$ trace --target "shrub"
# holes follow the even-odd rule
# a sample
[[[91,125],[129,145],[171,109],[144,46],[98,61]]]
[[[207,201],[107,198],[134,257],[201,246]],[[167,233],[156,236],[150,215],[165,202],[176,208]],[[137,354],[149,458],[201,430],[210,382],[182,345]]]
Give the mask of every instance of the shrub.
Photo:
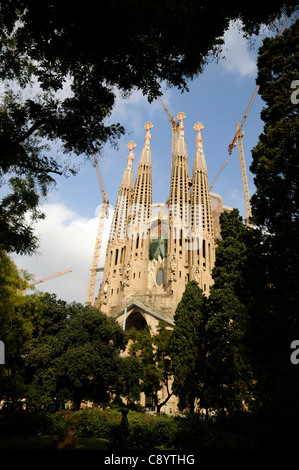
[[[53,420],[51,429],[49,429],[49,433],[59,433],[67,424],[74,426],[77,430],[79,437],[83,437],[104,438],[109,439],[111,432],[111,430],[115,425],[120,423],[121,417],[121,413],[116,411],[94,410],[79,410],[81,411],[69,412],[58,412],[52,415]]]
[[[56,435],[60,433],[66,426],[71,425],[75,427],[79,437],[102,438],[110,440],[112,447],[118,447],[123,444],[120,426],[122,417],[121,411],[114,409],[109,410],[94,410],[66,411],[60,411],[53,413],[42,412],[36,413],[31,412],[5,413],[0,413],[0,434],[5,435],[22,435],[47,434]],[[153,449],[157,447],[171,448],[175,439],[178,427],[175,419],[165,416],[153,415],[149,415],[143,412],[132,411],[128,412],[129,432],[126,444],[128,448],[145,449]]]

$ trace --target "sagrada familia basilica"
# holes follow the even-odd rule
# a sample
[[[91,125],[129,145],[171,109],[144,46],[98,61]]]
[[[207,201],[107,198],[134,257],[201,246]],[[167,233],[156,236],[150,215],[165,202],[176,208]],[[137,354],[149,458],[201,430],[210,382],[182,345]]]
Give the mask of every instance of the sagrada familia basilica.
[[[224,206],[219,195],[211,193],[208,182],[207,168],[201,133],[203,126],[199,121],[194,125],[196,144],[196,149],[193,161],[192,177],[189,173],[187,145],[184,134],[184,113],[179,113],[177,117],[179,123],[177,137],[171,165],[169,198],[166,202],[153,204],[152,195],[151,131],[152,125],[149,121],[144,125],[146,132],[143,149],[140,156],[136,177],[134,182],[132,165],[134,157],[133,150],[136,145],[132,141],[128,143],[129,154],[120,185],[107,247],[102,282],[94,305],[109,316],[114,317],[127,331],[131,328],[141,329],[149,326],[154,333],[161,319],[171,328],[174,326],[174,313],[188,282],[194,279],[207,296],[212,282],[212,270],[215,260],[215,247],[220,236],[219,217],[221,211],[230,209]],[[176,405],[169,403],[170,407]]]

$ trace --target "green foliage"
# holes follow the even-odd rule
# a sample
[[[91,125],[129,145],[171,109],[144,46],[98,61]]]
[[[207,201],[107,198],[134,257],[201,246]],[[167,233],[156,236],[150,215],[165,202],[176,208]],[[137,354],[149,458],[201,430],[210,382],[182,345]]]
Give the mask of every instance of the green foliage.
[[[130,332],[130,337],[133,341],[129,350],[130,354],[139,366],[140,389],[145,392],[146,396],[151,396],[159,413],[162,406],[166,404],[173,392],[169,389],[169,381],[171,376],[170,357],[170,342],[172,333],[164,322],[159,322],[157,333],[153,334],[147,329],[139,331],[132,329]],[[164,385],[167,392],[166,398],[161,402],[158,393]]]
[[[178,305],[174,317],[175,324],[171,342],[172,369],[174,376],[173,391],[179,397],[181,410],[189,406],[192,413],[194,409],[194,400],[202,395],[202,388],[204,373],[204,365],[206,353],[206,343],[204,330],[206,318],[206,311],[205,307],[206,303],[206,299],[198,285],[194,280],[187,284],[181,300]]]
[[[225,409],[230,412],[241,409],[248,400],[248,395],[250,391],[250,369],[246,355],[244,344],[244,337],[247,326],[247,308],[240,298],[245,288],[244,268],[246,263],[250,242],[252,238],[251,230],[244,225],[237,209],[235,209],[229,213],[223,212],[220,217],[221,229],[221,236],[216,251],[216,261],[212,272],[214,283],[211,287],[208,302],[209,315],[206,327],[206,332],[208,340],[208,353],[206,361],[206,399],[209,406],[218,409]]]
[[[20,413],[4,413],[0,414],[0,436],[17,435],[49,434],[54,435],[59,434],[66,426],[71,425],[75,427],[78,433],[79,437],[110,439],[112,447],[116,448],[121,442],[121,435],[120,426],[122,415],[119,410],[107,409],[103,410],[97,409],[91,410],[86,408],[85,410],[73,411],[65,410],[53,413],[28,413],[24,412]],[[151,415],[141,412],[130,411],[128,415],[129,429],[127,444],[128,448],[141,449],[153,449],[158,446],[171,448],[177,427],[176,420],[167,416]]]
[[[31,338],[35,330],[38,316],[38,308],[31,297],[22,295],[22,291],[26,288],[29,277],[27,273],[19,273],[17,267],[9,257],[2,251],[0,251],[0,339],[5,343],[5,364],[0,367],[0,397],[23,398],[24,388],[22,377],[21,377],[24,364],[24,359],[21,353],[21,349],[26,341]]]
[[[104,401],[115,390],[121,362],[120,352],[125,346],[124,333],[120,326],[113,320],[92,307],[83,307],[81,304],[65,304],[59,327],[55,332],[56,325],[51,323],[50,328],[31,340],[26,342],[23,349],[25,357],[25,372],[29,383],[44,387],[44,391],[53,396],[60,393],[72,400],[77,408],[83,399],[91,399],[95,401]]]
[[[246,352],[244,336],[247,328],[248,318],[247,308],[242,300],[246,286],[246,277],[244,273],[249,248],[252,243],[252,233],[243,223],[238,211],[235,209],[229,213],[224,212],[220,217],[222,239],[219,240],[216,252],[216,262],[212,273],[214,282],[211,288],[209,298],[205,297],[195,281],[188,283],[182,298],[177,307],[174,318],[175,322],[172,338],[171,346],[172,368],[174,376],[173,391],[179,398],[179,405],[182,410],[188,406],[192,415],[197,400],[201,409],[225,410],[230,413],[243,408],[250,398],[252,377]]]
[[[255,238],[256,244],[250,254],[247,265],[248,302],[250,314],[250,322],[247,335],[247,343],[255,376],[257,380],[256,395],[256,403],[276,414],[277,408],[284,410],[285,415],[290,416],[289,406],[291,402],[292,413],[299,413],[297,398],[299,383],[299,368],[290,363],[290,346],[293,340],[299,338],[298,313],[299,291],[298,287],[299,267],[298,245],[299,233],[299,192],[298,188],[299,172],[297,143],[298,139],[298,107],[291,99],[291,83],[298,78],[298,47],[299,19],[281,36],[266,39],[259,51],[257,80],[261,97],[266,104],[261,114],[264,123],[264,128],[258,143],[252,151],[253,162],[250,169],[254,174],[256,191],[252,198],[252,208],[254,220],[256,224]]]
[[[159,446],[168,448],[172,446],[172,441],[176,428],[176,424],[173,419],[165,416],[143,414],[137,413],[128,414],[129,423],[129,428],[128,447],[136,449],[153,449],[159,447]]]
[[[257,84],[259,85],[259,92],[265,104],[260,117],[264,122],[264,128],[257,145],[252,151],[253,160],[250,168],[254,175],[254,180],[256,187],[256,191],[252,198],[253,213],[255,224],[267,227],[267,232],[271,234],[280,234],[291,229],[290,237],[295,236],[292,232],[296,225],[299,204],[298,193],[299,168],[297,147],[299,119],[298,112],[298,106],[292,102],[291,97],[292,90],[291,85],[293,81],[298,79],[298,66],[297,53],[299,30],[299,19],[280,36],[273,38],[266,38],[259,51]]]
[[[229,416],[221,415],[208,419],[200,415],[196,415],[183,418],[176,418],[160,415],[149,415],[143,412],[130,411],[128,415],[129,427],[129,432],[126,449],[149,450],[180,450],[184,452],[193,452],[211,450],[287,450],[297,445],[298,433],[296,426],[296,418],[293,419],[291,429],[289,426],[291,421],[286,421],[279,412],[274,416],[270,416],[262,412],[258,413],[236,413]],[[89,439],[108,439],[110,450],[119,450],[122,443],[120,432],[122,414],[119,410],[83,409],[79,411],[63,410],[55,413],[35,412],[0,413],[0,434],[1,438],[9,436],[25,438],[36,435],[47,436],[53,436],[51,440],[67,426],[71,425],[76,427],[79,438]]]
[[[109,401],[112,394],[115,398],[126,397],[128,401],[139,400],[139,367],[134,358],[121,359],[119,351],[125,349],[127,339],[122,329],[114,319],[108,317],[96,309],[75,303],[70,304],[58,299],[53,295],[40,293],[31,295],[22,295],[27,283],[28,275],[21,276],[15,265],[6,254],[0,251],[0,339],[4,342],[6,351],[5,365],[1,366],[0,399],[11,398],[13,402],[26,397],[28,406],[32,410],[47,409],[54,397],[63,402],[71,400],[77,408],[83,399],[90,399],[97,402]]]
[[[32,175],[28,175],[26,179],[14,177],[9,180],[9,185],[11,193],[3,197],[0,206],[0,249],[4,250],[8,253],[13,252],[24,254],[31,254],[36,250],[37,246],[38,240],[34,233],[34,224],[37,220],[44,219],[44,214],[38,208],[41,196],[40,191],[37,187]],[[31,215],[28,222],[28,214]]]

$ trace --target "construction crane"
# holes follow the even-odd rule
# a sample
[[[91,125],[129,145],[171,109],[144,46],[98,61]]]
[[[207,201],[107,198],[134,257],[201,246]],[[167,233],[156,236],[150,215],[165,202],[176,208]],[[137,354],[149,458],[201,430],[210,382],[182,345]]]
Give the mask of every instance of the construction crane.
[[[233,149],[237,143],[238,149],[242,180],[243,191],[244,197],[246,218],[245,219],[246,225],[249,225],[249,221],[251,216],[252,216],[247,174],[246,167],[243,144],[243,140],[244,133],[242,129],[259,89],[259,86],[256,87],[250,101],[242,118],[240,122],[241,123],[237,122],[236,127],[236,132],[233,138],[228,147],[228,153],[231,155]],[[219,171],[211,186],[213,186],[221,173],[227,162],[226,160]],[[289,20],[288,16],[284,22],[282,27],[279,33],[280,36],[286,27]]]
[[[94,154],[94,159],[96,168],[101,191],[102,195],[102,205],[99,217],[98,229],[97,232],[91,268],[86,301],[86,305],[92,305],[94,297],[97,272],[102,270],[98,267],[99,263],[100,253],[103,235],[105,223],[105,219],[108,218],[109,212],[108,213],[109,206],[109,202],[107,199],[107,194],[104,190],[102,179],[98,162],[97,156],[98,155]]]
[[[177,140],[177,131],[178,123],[176,119],[177,118],[172,117],[164,103],[160,96],[159,98],[158,96],[159,101],[162,106],[164,110],[167,114],[170,122],[172,126],[172,143],[171,162],[171,174],[172,176],[173,163],[175,155],[176,144]]]
[[[252,97],[240,123],[237,122],[236,127],[236,131],[235,135],[233,139],[230,143],[228,147],[228,153],[231,155],[233,149],[237,142],[240,163],[242,182],[243,191],[245,206],[245,221],[246,225],[249,225],[249,222],[252,215],[248,182],[243,144],[243,140],[244,133],[242,129],[258,91],[259,87],[257,86],[254,91]]]
[[[43,282],[54,278],[60,276],[64,275],[70,272],[72,272],[72,269],[68,269],[68,270],[61,271],[44,277],[34,281],[30,281],[27,285],[29,287]]]
[[[226,165],[228,161],[227,158],[221,167],[209,188],[210,190],[211,192],[211,190],[215,184],[218,178]]]

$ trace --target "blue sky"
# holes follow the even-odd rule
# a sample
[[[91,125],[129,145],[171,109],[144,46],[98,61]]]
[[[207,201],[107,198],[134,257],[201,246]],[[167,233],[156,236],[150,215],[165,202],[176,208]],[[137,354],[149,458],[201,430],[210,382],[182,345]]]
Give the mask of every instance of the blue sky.
[[[182,110],[187,116],[184,121],[190,171],[192,167],[196,134],[192,126],[199,120],[205,125],[202,133],[210,183],[212,182],[225,159],[229,161],[213,189],[221,195],[225,204],[236,207],[245,216],[240,168],[237,148],[233,151],[232,155],[228,156],[227,148],[236,131],[236,122],[241,119],[255,89],[257,47],[261,45],[261,39],[264,35],[256,39],[253,46],[247,44],[235,29],[231,29],[227,34],[227,40],[224,52],[228,57],[217,63],[213,60],[198,78],[189,83],[189,92],[182,93],[175,89],[164,89],[163,101],[174,117]],[[143,145],[145,133],[144,125],[147,120],[153,123],[151,144],[153,173],[153,202],[163,202],[168,197],[171,143],[171,126],[167,115],[158,101],[149,104],[141,92],[135,91],[129,100],[117,99],[116,107],[110,119],[111,122],[119,122],[127,128],[128,134],[121,138],[117,152],[107,145],[102,154],[98,155],[104,186],[111,204],[115,204],[120,180],[125,166],[128,153],[127,144],[131,139],[138,145],[134,150],[135,157],[133,168],[136,174],[138,162]],[[82,216],[93,216],[96,207],[101,200],[96,172],[90,163],[82,164],[80,174],[73,178],[59,180],[60,189],[51,194],[49,201],[62,202]],[[252,148],[257,142],[263,126],[259,116],[262,106],[261,98],[257,96],[244,126],[245,135],[243,141],[248,173],[250,195],[255,190],[249,170]]]
[[[222,53],[227,57],[217,62],[212,59],[201,75],[189,83],[189,92],[182,93],[174,88],[168,89],[164,88],[163,100],[171,115],[175,116],[182,111],[186,116],[184,122],[189,162],[189,171],[192,172],[196,133],[192,127],[198,120],[205,126],[202,135],[210,185],[226,158],[228,162],[213,188],[213,192],[220,194],[225,205],[238,208],[241,215],[245,217],[245,208],[239,159],[237,147],[228,156],[228,145],[234,136],[236,129],[236,122],[241,120],[256,86],[255,80],[257,72],[256,63],[258,48],[262,43],[262,39],[270,33],[264,32],[249,42],[239,33],[236,27],[232,26],[225,35],[225,45]],[[72,268],[72,273],[37,285],[38,290],[56,293],[59,298],[69,301],[85,302],[91,263],[98,222],[99,204],[101,204],[101,194],[96,171],[92,164],[82,162],[78,176],[58,179],[58,187],[50,193],[44,205],[47,220],[37,223],[36,232],[40,237],[39,254],[32,256],[14,256],[18,267],[29,271],[36,279],[58,271]],[[105,191],[112,207],[110,219],[106,223],[100,262],[103,266],[107,237],[120,182],[126,164],[128,153],[127,144],[131,139],[135,142],[133,170],[135,176],[144,141],[145,132],[144,125],[148,120],[153,123],[151,144],[153,188],[153,202],[164,202],[168,197],[170,181],[171,141],[172,134],[169,119],[158,100],[150,104],[140,91],[134,91],[129,99],[123,100],[118,96],[115,108],[110,118],[110,122],[120,122],[129,132],[119,140],[119,150],[112,149],[108,144],[102,154],[98,156]],[[251,150],[257,143],[264,126],[259,116],[263,105],[258,94],[243,127],[245,133],[243,141],[250,195],[254,192],[253,176],[249,170],[251,159]],[[100,276],[96,286],[97,291],[100,284]]]

